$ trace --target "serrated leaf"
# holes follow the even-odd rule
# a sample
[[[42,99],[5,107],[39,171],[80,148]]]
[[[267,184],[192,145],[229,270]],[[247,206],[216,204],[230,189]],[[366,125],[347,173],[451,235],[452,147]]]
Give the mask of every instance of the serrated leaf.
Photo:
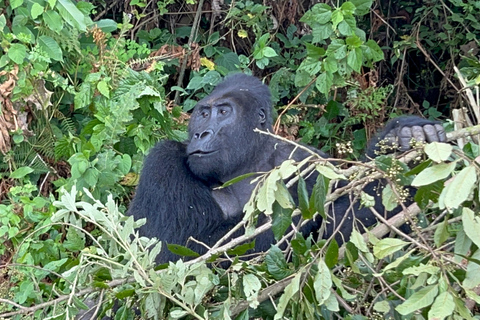
[[[265,258],[267,269],[274,279],[279,280],[283,279],[289,276],[293,272],[289,268],[282,251],[276,246],[272,246],[268,252],[267,256]]]
[[[428,287],[423,288],[416,292],[400,305],[395,308],[399,313],[403,315],[407,315],[426,307],[431,305],[438,293],[438,285],[426,286]]]
[[[452,173],[456,165],[456,161],[451,163],[445,163],[437,164],[423,170],[416,176],[412,182],[412,186],[418,187],[421,186],[428,185],[435,182],[446,178]]]
[[[437,142],[433,142],[428,144],[427,144],[424,149],[425,152],[430,159],[436,162],[440,162],[448,160],[451,154],[452,150],[452,145],[445,143]]]
[[[22,178],[30,173],[34,171],[35,170],[30,167],[24,166],[26,167],[21,167],[17,169],[10,174],[10,178],[14,179],[18,179]]]
[[[61,49],[57,42],[52,38],[48,36],[44,35],[43,35],[39,37],[38,41],[38,45],[48,56],[50,58],[57,61],[62,61],[63,59],[63,54]]]
[[[360,73],[362,65],[363,59],[363,53],[361,49],[359,48],[355,48],[349,52],[347,58],[347,64],[355,71],[359,73]]]
[[[333,84],[333,76],[334,75],[329,72],[323,72],[323,73],[319,75],[316,81],[315,85],[317,89],[318,90],[325,95],[329,95],[328,94]]]
[[[344,20],[344,16],[342,10],[339,8],[338,8],[333,11],[331,18],[333,25],[333,29],[336,30],[339,23]]]
[[[399,239],[387,238],[388,239],[383,239],[378,242],[378,243],[374,245],[373,250],[374,256],[380,259],[381,259],[402,249],[404,246],[410,244],[407,242],[403,241]]]

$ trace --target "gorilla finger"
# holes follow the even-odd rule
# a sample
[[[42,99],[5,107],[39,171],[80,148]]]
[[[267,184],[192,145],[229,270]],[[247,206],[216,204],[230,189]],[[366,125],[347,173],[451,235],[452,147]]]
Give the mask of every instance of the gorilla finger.
[[[442,125],[438,124],[436,124],[434,125],[437,132],[437,136],[438,136],[440,142],[445,142],[447,141],[446,137],[446,133],[445,130]]]
[[[429,142],[437,142],[439,141],[436,128],[432,125],[425,125],[423,128],[424,131],[426,135],[426,141]]]
[[[425,125],[424,127],[418,126],[413,126],[412,129],[412,136],[416,141],[420,142],[424,142],[426,141],[425,130],[424,132]]]
[[[398,136],[399,142],[399,148],[401,151],[405,151],[410,149],[410,143],[412,136],[412,132],[411,128],[407,127],[403,127],[400,131]]]
[[[394,146],[392,145],[397,144],[397,138],[395,134],[395,130],[392,130],[388,132],[383,139],[385,144],[389,146]]]

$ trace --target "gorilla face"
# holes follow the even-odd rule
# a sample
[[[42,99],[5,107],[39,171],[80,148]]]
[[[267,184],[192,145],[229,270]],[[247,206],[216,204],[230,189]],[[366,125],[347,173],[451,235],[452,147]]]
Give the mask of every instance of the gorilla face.
[[[261,141],[263,137],[253,131],[256,127],[263,130],[269,129],[271,122],[265,110],[271,108],[269,95],[260,99],[256,95],[258,91],[258,82],[256,91],[249,90],[251,84],[243,84],[239,81],[233,81],[243,79],[245,75],[231,76],[218,86],[210,95],[198,102],[192,114],[189,125],[189,140],[187,148],[188,162],[189,167],[193,174],[203,180],[222,183],[231,178],[243,164],[255,157],[256,151],[254,146],[262,146]],[[265,87],[268,93],[268,88],[259,82],[261,86]]]

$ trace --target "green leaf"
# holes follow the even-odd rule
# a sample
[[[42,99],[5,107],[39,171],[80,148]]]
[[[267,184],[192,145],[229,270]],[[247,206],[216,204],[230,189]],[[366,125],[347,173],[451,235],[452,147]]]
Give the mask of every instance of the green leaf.
[[[276,307],[277,312],[274,317],[274,320],[277,320],[284,319],[283,315],[287,307],[289,302],[299,290],[301,277],[303,275],[299,272],[293,279],[291,283],[287,285],[287,286],[284,291],[284,292],[280,298],[278,303]]]
[[[270,47],[267,47],[263,48],[262,52],[264,57],[271,58],[269,57],[274,57],[278,56],[274,49]]]
[[[101,80],[101,81],[97,83],[97,88],[100,93],[107,98],[111,97],[110,96],[110,89],[108,84],[105,80]]]
[[[369,252],[367,245],[363,237],[358,231],[354,229],[351,234],[350,242],[354,244],[359,250],[365,253]]]
[[[17,64],[22,64],[24,60],[26,57],[27,50],[25,46],[21,44],[17,43],[11,45],[9,49],[7,54],[10,59]]]
[[[363,43],[361,39],[356,35],[353,35],[346,38],[346,44],[351,48],[359,48]]]
[[[180,245],[174,244],[167,244],[167,246],[168,250],[175,254],[182,256],[191,257],[199,257],[200,255],[196,252],[186,247]]]
[[[428,319],[442,320],[449,316],[452,316],[455,308],[455,304],[452,295],[448,292],[443,292],[438,295],[433,304],[428,314]]]
[[[118,25],[114,20],[110,19],[103,19],[101,20],[95,22],[95,23],[99,29],[100,28],[103,32],[107,33],[110,33],[116,31],[118,27]]]
[[[311,218],[312,213],[310,212],[309,201],[309,197],[305,181],[300,175],[297,187],[297,191],[298,197],[299,207],[302,213],[302,217],[305,219]]]
[[[19,179],[24,177],[34,171],[35,170],[27,166],[25,166],[17,169],[13,172],[10,174],[10,178],[15,179]]]
[[[399,239],[387,238],[388,239],[383,239],[378,242],[378,243],[374,245],[373,250],[375,257],[382,259],[387,256],[396,252],[404,247],[404,246],[410,244],[407,242],[403,241]]]
[[[440,208],[442,209],[446,208],[451,209],[458,208],[463,202],[467,200],[474,188],[477,178],[476,170],[474,166],[470,165],[461,170],[453,179],[442,192],[439,199]]]
[[[437,248],[441,248],[439,247],[449,238],[450,234],[448,230],[448,220],[444,218],[444,222],[438,225],[435,231],[434,236],[434,242]]]
[[[85,16],[74,4],[71,0],[58,0],[56,6],[59,13],[66,22],[73,27],[80,31],[86,32]]]
[[[63,29],[63,25],[61,17],[56,11],[51,10],[47,10],[43,15],[43,19],[46,25],[52,30],[58,33],[59,32]]]
[[[372,5],[373,1],[374,0],[350,0],[350,2],[354,4],[356,8],[355,13],[356,15],[361,16],[366,14],[370,12],[370,9]]]
[[[38,18],[43,13],[44,9],[44,7],[38,3],[34,2],[31,8],[31,15],[34,20]]]
[[[431,167],[427,168],[421,172],[416,176],[412,182],[412,186],[418,187],[421,186],[428,185],[435,182],[446,178],[452,173],[456,165],[456,161],[451,163],[445,163],[434,165]]]
[[[428,264],[426,265],[422,263],[420,265],[416,266],[414,266],[404,269],[402,273],[405,275],[411,275],[418,276],[422,273],[426,273],[431,275],[435,275],[439,273],[440,272],[440,268],[436,266]]]
[[[334,171],[330,165],[332,164],[328,163],[325,165],[326,164],[319,163],[315,168],[320,174],[331,180],[341,179],[346,180],[346,178],[343,174],[339,174]]]
[[[316,81],[315,85],[317,89],[318,90],[322,93],[327,96],[333,84],[333,76],[334,75],[329,72],[322,72],[324,73],[320,74]]]
[[[464,230],[465,233],[468,237],[476,246],[480,248],[480,218],[474,214],[474,213],[471,209],[467,208],[463,208],[462,217],[462,222]]]
[[[432,142],[432,143],[427,144],[424,149],[425,152],[432,161],[439,162],[446,161],[450,157],[452,150],[452,145],[445,143],[436,142]]]
[[[434,300],[438,293],[438,285],[427,286],[427,287],[423,288],[416,292],[400,305],[395,308],[399,313],[403,315],[407,315],[426,307],[432,304]]]
[[[333,23],[333,30],[336,30],[339,23],[344,20],[344,17],[343,13],[340,8],[338,8],[333,11],[331,19]]]
[[[259,304],[258,299],[258,294],[261,288],[261,283],[257,277],[255,275],[251,274],[246,274],[243,278],[243,290],[250,307],[255,309],[258,305]]]
[[[338,244],[335,239],[332,239],[332,240],[329,244],[325,253],[325,258],[324,258],[326,266],[332,270],[337,263],[338,262],[339,248]]]
[[[324,3],[319,3],[317,4],[316,4],[308,11],[305,14],[300,20],[302,22],[306,23],[312,27],[313,25],[318,24],[325,24],[329,22],[330,22],[332,15],[332,8],[328,5]]]
[[[267,256],[265,258],[266,265],[269,273],[271,274],[274,279],[279,280],[283,279],[289,276],[293,272],[289,268],[282,251],[276,246],[272,246],[268,252]]]
[[[396,194],[392,191],[391,185],[388,185],[383,188],[382,193],[382,203],[387,211],[391,211],[396,208],[399,204]]]
[[[63,56],[62,51],[57,42],[52,38],[48,36],[44,35],[41,35],[38,40],[38,44],[41,49],[48,54],[49,58],[50,58],[57,61],[61,61],[63,60]]]
[[[274,234],[275,239],[278,240],[285,234],[285,232],[292,223],[292,217],[293,208],[285,208],[279,205],[278,200],[273,204],[272,225],[272,230]],[[286,190],[286,187],[281,189]]]
[[[315,296],[317,300],[318,305],[322,305],[329,297],[333,293],[331,292],[332,284],[332,280],[330,270],[324,261],[320,259],[318,265],[318,271],[314,279],[314,284]]]
[[[11,10],[13,10],[23,5],[24,1],[22,0],[11,0],[10,3]]]
[[[347,58],[347,64],[355,71],[359,73],[360,73],[363,61],[363,54],[361,49],[359,48],[355,48],[349,52]]]
[[[346,1],[341,5],[341,9],[342,11],[345,15],[347,14],[352,15],[354,13],[356,8],[354,4],[350,1]]]
[[[463,287],[467,289],[472,289],[477,288],[480,283],[480,265],[477,260],[480,260],[480,250],[478,250],[471,256],[471,260],[468,261],[466,276],[463,282]],[[477,261],[472,261],[475,260]]]
[[[326,39],[327,39],[332,35],[334,31],[331,23],[326,23],[328,24],[321,25],[317,25],[314,27],[312,27],[312,37],[313,35],[312,44],[313,44],[321,42]]]
[[[364,45],[363,50],[366,59],[371,61],[374,62],[382,61],[384,58],[384,54],[382,50],[378,44],[373,40],[368,40]]]
[[[277,188],[277,181],[280,179],[278,170],[274,170],[265,180],[263,184],[260,188],[256,197],[257,201],[257,207],[260,211],[265,213],[265,214],[269,215],[273,213],[272,208],[273,204],[275,201],[275,192]]]
[[[239,176],[228,181],[224,183],[221,187],[221,188],[225,188],[236,183],[252,176],[257,175],[257,173],[253,172],[254,173],[249,173]]]

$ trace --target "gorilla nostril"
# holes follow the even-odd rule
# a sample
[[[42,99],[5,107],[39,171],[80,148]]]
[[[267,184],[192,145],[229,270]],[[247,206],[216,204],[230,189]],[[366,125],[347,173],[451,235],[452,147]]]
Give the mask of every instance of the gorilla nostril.
[[[207,130],[201,133],[195,133],[194,136],[195,139],[203,139],[207,137],[214,132],[210,131],[212,130]]]

